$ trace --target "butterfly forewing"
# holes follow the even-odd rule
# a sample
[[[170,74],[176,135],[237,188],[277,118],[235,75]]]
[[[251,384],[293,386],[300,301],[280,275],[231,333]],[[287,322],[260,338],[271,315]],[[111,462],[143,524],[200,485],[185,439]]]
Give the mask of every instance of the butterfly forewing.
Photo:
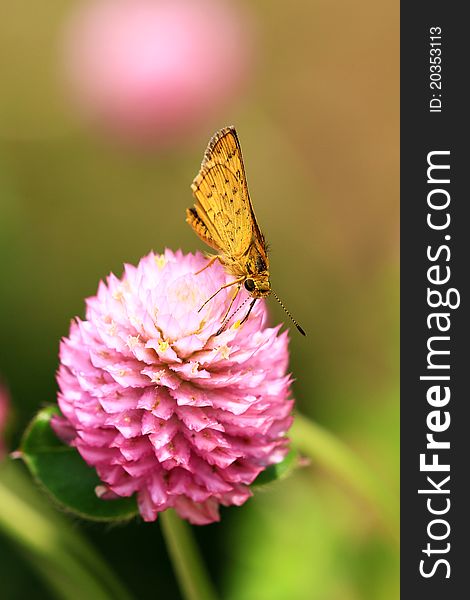
[[[195,210],[197,218],[187,219],[201,239],[225,255],[236,259],[244,255],[252,243],[254,233],[259,231],[255,218],[248,192],[241,151],[236,133],[233,128],[224,128],[213,137],[206,151],[200,172],[193,181],[192,189],[196,198]],[[211,241],[201,235],[201,230],[208,233]],[[203,223],[205,230],[200,226],[199,221]]]

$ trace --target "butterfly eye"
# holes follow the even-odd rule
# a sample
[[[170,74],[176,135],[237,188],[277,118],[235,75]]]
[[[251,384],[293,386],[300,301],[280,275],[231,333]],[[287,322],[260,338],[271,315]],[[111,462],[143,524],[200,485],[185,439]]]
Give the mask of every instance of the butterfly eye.
[[[256,288],[254,281],[251,279],[246,279],[244,283],[244,286],[246,290],[250,292],[255,290],[255,286]]]

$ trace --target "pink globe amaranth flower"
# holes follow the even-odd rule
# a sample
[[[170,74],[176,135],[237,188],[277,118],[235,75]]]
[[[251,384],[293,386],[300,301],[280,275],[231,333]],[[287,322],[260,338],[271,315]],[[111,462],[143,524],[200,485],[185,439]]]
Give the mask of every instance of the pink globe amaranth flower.
[[[286,373],[288,362],[288,332],[279,333],[280,327],[265,327],[266,311],[263,301],[258,301],[246,322],[239,327],[231,321],[225,331],[216,336],[234,288],[224,289],[199,312],[201,305],[230,278],[218,262],[196,275],[208,262],[204,255],[167,251],[162,255],[148,254],[136,266],[126,265],[122,279],[110,275],[99,287],[97,295],[87,300],[86,321],[76,319],[71,325],[69,336],[61,341],[58,380],[60,388],[58,399],[62,415],[53,421],[54,430],[67,443],[76,447],[87,463],[94,466],[103,484],[96,492],[105,499],[136,494],[141,515],[145,521],[155,520],[158,513],[170,507],[194,524],[206,524],[219,519],[218,505],[241,505],[251,496],[249,485],[266,466],[281,461],[288,449],[286,434],[291,422],[290,375]],[[233,305],[236,310],[249,296],[242,290]],[[247,303],[238,314],[243,316]]]
[[[160,143],[185,134],[198,126],[204,129],[241,90],[249,72],[253,57],[250,18],[238,4],[229,0],[96,0],[79,4],[64,28],[63,57],[66,78],[71,98],[84,115],[122,140],[150,143]]]

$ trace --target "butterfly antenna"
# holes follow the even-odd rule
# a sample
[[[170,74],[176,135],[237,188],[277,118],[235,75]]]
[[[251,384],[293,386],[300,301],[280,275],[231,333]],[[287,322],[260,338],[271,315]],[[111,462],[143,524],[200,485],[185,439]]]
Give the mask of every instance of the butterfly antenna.
[[[224,320],[221,326],[217,332],[216,335],[220,335],[228,323],[237,313],[247,302],[250,298],[251,297],[247,297],[242,303],[235,311]]]
[[[277,295],[272,289],[271,291],[272,293],[283,309],[289,317],[300,333],[304,336],[306,336],[306,333],[293,317],[286,307],[284,305]]]

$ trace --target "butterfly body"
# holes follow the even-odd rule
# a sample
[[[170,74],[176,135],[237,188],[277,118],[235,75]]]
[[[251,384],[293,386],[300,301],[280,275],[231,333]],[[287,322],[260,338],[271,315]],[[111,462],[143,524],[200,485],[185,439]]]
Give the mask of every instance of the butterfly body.
[[[255,237],[252,244],[249,248],[248,252],[241,262],[236,265],[239,273],[245,275],[244,287],[253,298],[262,298],[268,296],[271,292],[271,287],[269,279],[269,264],[265,246],[260,245]]]

